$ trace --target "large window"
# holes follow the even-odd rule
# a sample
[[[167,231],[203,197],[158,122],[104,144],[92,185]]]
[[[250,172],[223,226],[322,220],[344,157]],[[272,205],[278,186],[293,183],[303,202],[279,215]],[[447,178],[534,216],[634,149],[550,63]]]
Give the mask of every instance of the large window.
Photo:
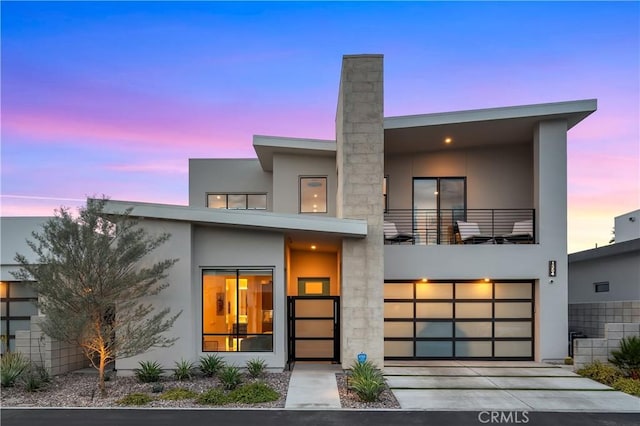
[[[19,330],[30,330],[30,317],[37,314],[37,295],[33,289],[23,282],[0,282],[0,353],[4,353],[8,350],[11,351],[15,350],[15,332]]]
[[[226,209],[230,209],[263,210],[267,208],[267,194],[230,194],[216,193],[207,195],[207,205],[209,208]]]
[[[327,177],[300,177],[300,213],[327,213]]]
[[[273,269],[212,269],[203,271],[202,283],[203,311],[203,330],[202,351],[207,352],[217,351],[224,352],[234,352],[273,351]]]

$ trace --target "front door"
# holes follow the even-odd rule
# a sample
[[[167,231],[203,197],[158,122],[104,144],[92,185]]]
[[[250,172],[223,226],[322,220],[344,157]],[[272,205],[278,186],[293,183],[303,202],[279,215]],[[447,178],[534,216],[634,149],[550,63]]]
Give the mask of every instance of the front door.
[[[289,357],[289,362],[300,361],[323,361],[340,362],[339,357],[340,348],[339,297],[335,296],[289,296],[288,301],[288,331],[289,341],[288,345]]]

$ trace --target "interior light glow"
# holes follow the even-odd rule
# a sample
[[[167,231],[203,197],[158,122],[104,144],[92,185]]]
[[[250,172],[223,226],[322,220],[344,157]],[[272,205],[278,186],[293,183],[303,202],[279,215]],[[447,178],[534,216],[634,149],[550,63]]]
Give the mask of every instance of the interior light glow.
[[[447,138],[446,137],[444,141],[446,144],[450,144],[452,142],[452,138],[448,137]]]
[[[316,250],[316,245],[311,245],[311,249],[314,250]]]

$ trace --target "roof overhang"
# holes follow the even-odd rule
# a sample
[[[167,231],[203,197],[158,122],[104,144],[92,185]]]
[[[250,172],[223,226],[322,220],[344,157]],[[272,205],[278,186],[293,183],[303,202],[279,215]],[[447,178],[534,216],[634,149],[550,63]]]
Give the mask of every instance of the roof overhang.
[[[635,239],[612,244],[596,248],[569,254],[568,261],[570,263],[593,260],[608,257],[623,255],[634,253],[640,255],[640,238]]]
[[[363,220],[276,213],[256,210],[229,210],[147,203],[109,200],[105,205],[104,211],[109,214],[119,214],[130,208],[132,217],[188,222],[195,224],[242,228],[254,230],[280,232],[316,232],[338,237],[364,238],[367,234],[367,221]]]
[[[597,99],[583,100],[496,108],[417,115],[390,117],[384,118],[385,140],[385,153],[404,153],[420,151],[431,151],[443,149],[445,139],[450,137],[453,141],[451,147],[460,148],[473,146],[496,145],[515,143],[525,143],[532,140],[533,131],[536,124],[543,121],[566,120],[568,130],[597,110]]]
[[[268,171],[273,171],[273,160],[274,154],[287,154],[313,156],[321,156],[326,157],[335,156],[336,150],[336,140],[330,140],[291,138],[269,136],[253,135],[253,145],[263,170]]]

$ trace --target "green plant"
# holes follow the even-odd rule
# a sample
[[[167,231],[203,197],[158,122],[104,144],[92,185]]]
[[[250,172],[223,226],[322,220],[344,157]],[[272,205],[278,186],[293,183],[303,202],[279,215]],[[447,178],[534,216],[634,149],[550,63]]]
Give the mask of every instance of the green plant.
[[[386,386],[382,372],[370,361],[360,362],[356,361],[351,365],[348,383],[349,388],[355,392],[362,401],[369,402],[377,401],[380,395]]]
[[[350,381],[350,387],[358,396],[363,402],[373,402],[378,400],[380,395],[385,388],[385,384],[384,379],[380,378],[355,378]]]
[[[198,395],[197,393],[188,389],[182,388],[175,388],[168,390],[161,395],[159,399],[168,400],[177,400],[192,399],[197,397]]]
[[[636,336],[631,336],[623,339],[620,342],[620,348],[611,352],[612,357],[609,360],[612,364],[619,368],[625,375],[634,379],[640,379],[640,337]]]
[[[162,393],[164,390],[164,386],[162,383],[156,382],[157,383],[153,383],[151,390],[152,393]]]
[[[564,364],[567,365],[573,365],[574,363],[573,358],[568,356],[564,358]]]
[[[40,389],[47,383],[50,381],[50,377],[48,371],[42,366],[32,363],[31,363],[21,376],[21,381],[25,388],[29,392],[34,392]]]
[[[0,360],[0,385],[3,387],[13,387],[16,381],[23,373],[29,365],[29,361],[20,353],[8,352],[3,354]]]
[[[210,354],[200,358],[200,364],[199,368],[206,377],[212,377],[216,376],[221,369],[225,367],[226,363],[219,355],[215,354]]]
[[[120,405],[133,405],[138,406],[145,405],[153,400],[153,398],[146,394],[140,393],[131,393],[115,402]]]
[[[636,379],[628,378],[620,378],[613,383],[613,388],[617,390],[621,391],[625,393],[640,397],[640,380]]]
[[[176,379],[181,381],[184,380],[190,380],[193,376],[193,371],[195,367],[194,363],[186,360],[181,359],[179,362],[175,362],[175,368],[174,375]]]
[[[611,386],[615,381],[621,377],[620,371],[614,367],[609,365],[600,363],[598,360],[592,363],[585,366],[584,368],[577,370],[577,374],[582,376],[587,377],[602,383],[606,385]]]
[[[265,371],[266,367],[266,362],[261,359],[258,358],[247,361],[246,366],[249,376],[253,378],[257,378],[263,375]]]
[[[225,393],[218,389],[211,389],[202,393],[196,398],[196,402],[200,404],[207,405],[223,405],[229,402],[228,396]]]
[[[140,382],[147,383],[158,382],[163,371],[162,366],[158,362],[154,361],[139,361],[140,368],[134,369],[135,376],[137,377]]]
[[[383,377],[382,372],[370,361],[360,362],[356,361],[351,365],[350,370],[350,375],[352,379],[382,379]]]
[[[217,375],[225,390],[232,390],[236,388],[240,384],[242,380],[242,375],[239,368],[235,366],[227,366],[223,367]]]
[[[243,385],[232,391],[229,395],[229,401],[241,403],[250,404],[274,401],[280,397],[279,393],[265,383],[260,382],[256,382]]]

